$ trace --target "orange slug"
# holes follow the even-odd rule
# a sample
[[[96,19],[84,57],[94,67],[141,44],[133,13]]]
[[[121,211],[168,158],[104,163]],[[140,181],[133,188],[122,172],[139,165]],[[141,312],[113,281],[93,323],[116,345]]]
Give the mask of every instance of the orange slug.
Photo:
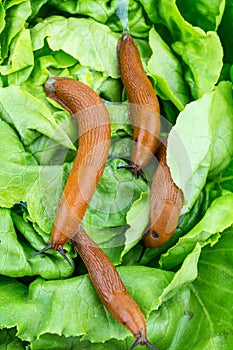
[[[131,163],[127,166],[120,166],[124,168],[130,169],[135,173],[142,175],[142,172],[154,154],[159,144],[160,124],[160,109],[159,102],[152,85],[143,68],[138,49],[134,40],[129,33],[124,33],[118,43],[117,49],[119,70],[122,82],[125,88],[129,104],[129,113],[134,130],[134,142]]]
[[[134,349],[137,345],[145,345],[155,350],[157,350],[157,348],[147,340],[146,333],[146,323],[145,318],[138,305],[137,304],[127,291],[116,269],[110,260],[105,254],[87,234],[84,230],[80,227],[77,233],[72,240],[75,248],[85,264],[89,273],[90,278],[103,304],[112,316],[132,333],[136,340],[134,344],[130,348],[130,350]]]
[[[172,236],[177,226],[180,213],[183,203],[183,195],[181,190],[176,186],[171,177],[170,171],[166,159],[166,153],[167,151],[166,142],[164,139],[160,144],[156,154],[159,164],[152,181],[150,199],[150,230],[144,235],[143,239],[145,247],[157,247],[167,242]]]
[[[51,248],[60,252],[70,264],[64,252],[63,247],[75,234],[84,216],[89,203],[94,193],[98,183],[103,173],[108,156],[110,144],[110,137],[111,135],[109,114],[103,102],[96,92],[81,82],[68,78],[50,77],[45,85],[45,91],[50,98],[56,101],[71,113],[78,125],[79,139],[78,151],[72,168],[66,183],[57,211],[51,238],[49,245],[36,254],[41,253]]]

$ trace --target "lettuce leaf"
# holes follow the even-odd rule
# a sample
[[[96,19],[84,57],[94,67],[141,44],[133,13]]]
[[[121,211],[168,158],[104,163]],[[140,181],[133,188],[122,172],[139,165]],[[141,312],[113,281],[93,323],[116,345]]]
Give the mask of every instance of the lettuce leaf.
[[[183,110],[185,105],[190,101],[188,93],[187,87],[183,79],[183,73],[181,65],[179,61],[172,52],[168,46],[162,39],[153,27],[150,32],[149,41],[153,54],[148,62],[147,67],[149,72],[155,80],[155,84],[157,92],[162,99],[167,99],[173,102],[176,107],[180,110]]]
[[[201,350],[208,349],[211,345],[216,348],[229,349],[231,344],[232,338],[231,334],[232,316],[229,311],[232,301],[231,291],[232,287],[231,270],[233,232],[231,228],[222,234],[222,238],[213,248],[205,247],[200,256],[198,263],[198,276],[184,286],[177,287],[166,301],[161,301],[159,297],[174,281],[176,273],[143,267],[122,267],[118,270],[127,288],[141,307],[147,318],[148,334],[149,339],[161,349],[171,348],[175,349],[186,348],[186,343]],[[59,340],[64,348],[71,344],[78,349],[92,348],[96,349],[124,349],[134,342],[130,333],[106,313],[91,285],[88,276],[81,276],[61,281],[46,281],[40,278],[31,283],[29,288],[17,281],[4,276],[0,282],[0,308],[2,316],[0,322],[1,327],[17,327],[19,339],[31,341],[35,350],[41,344],[51,349],[59,348],[57,335],[64,335]],[[188,277],[194,265],[186,263],[181,270],[184,276]],[[99,324],[100,320],[103,326],[100,331]],[[73,320],[67,323],[66,319]],[[115,342],[113,338],[120,340]]]
[[[89,0],[88,2],[84,0],[81,0],[75,3],[74,1],[70,0],[63,2],[62,2],[58,0],[53,0],[49,2],[54,6],[63,11],[67,12],[71,14],[75,14],[84,15],[92,18],[101,23],[105,23],[109,17],[115,13],[116,7],[114,3],[109,5],[109,1],[103,0],[105,1],[99,0]]]
[[[68,148],[75,149],[72,142],[60,126],[57,124],[52,115],[42,102],[35,98],[28,92],[20,87],[14,86],[10,86],[5,88],[0,88],[0,97],[1,117],[9,124],[13,125],[21,137],[24,144],[28,145],[36,139],[41,133],[49,137]]]
[[[30,245],[30,241],[26,242],[22,240],[20,242],[18,238],[11,215],[11,211],[8,209],[0,209],[0,215],[1,235],[0,233],[1,245],[0,269],[2,275],[14,277],[31,276],[40,275],[47,279],[52,279],[63,278],[71,276],[73,270],[64,260],[60,255],[51,251],[50,256],[40,257],[42,256],[32,257],[32,256],[35,251]],[[24,233],[28,228],[24,226],[20,232],[23,236]],[[30,238],[36,237],[36,233],[35,235],[30,235]],[[44,263],[40,263],[42,259]],[[42,249],[45,245],[43,243]]]
[[[220,237],[219,233],[223,232],[226,228],[230,227],[233,223],[233,217],[232,213],[233,203],[233,194],[231,193],[223,195],[214,200],[210,206],[207,210],[204,216],[194,228],[184,236],[180,238],[176,245],[169,249],[168,252],[162,255],[160,263],[165,268],[169,269],[181,263],[188,253],[192,251],[197,243],[201,244],[203,247],[207,244],[215,244]]]
[[[0,330],[0,346],[2,347],[6,347],[10,350],[22,350],[26,348],[27,342],[22,342],[16,335],[16,331],[13,327],[12,329],[6,329]]]
[[[27,20],[31,13],[31,8],[29,0],[21,0],[17,1],[9,1],[5,2],[5,25],[0,37],[1,47],[1,56],[3,61],[7,57],[9,48],[13,38],[23,29]]]
[[[12,41],[11,47],[10,49],[11,53],[9,57],[9,61],[8,65],[4,65],[0,66],[0,73],[4,76],[8,75],[8,84],[15,85],[19,85],[28,79],[30,75],[34,65],[34,59],[33,55],[30,35],[30,31],[27,29],[23,29]]]
[[[205,184],[208,176],[213,177],[220,173],[230,162],[233,152],[233,110],[232,87],[231,83],[227,82],[221,82],[212,93],[206,94],[198,100],[190,103],[186,107],[178,116],[176,124],[170,132],[168,140],[168,163],[171,169],[172,176],[175,182],[182,190],[184,194],[186,203],[185,204],[184,211],[191,208]],[[182,158],[179,154],[183,154]],[[224,114],[224,119],[221,118]]]
[[[12,349],[67,349],[124,350],[129,348],[134,340],[130,332],[114,320],[101,303],[89,279],[85,267],[69,243],[64,246],[73,265],[72,269],[57,252],[49,251],[45,254],[32,257],[34,253],[48,244],[59,199],[75,157],[78,131],[69,113],[46,97],[42,86],[50,75],[67,76],[82,81],[91,87],[103,98],[111,116],[112,136],[110,154],[104,174],[89,207],[83,224],[89,234],[103,249],[115,265],[119,265],[118,270],[127,288],[146,315],[149,340],[161,350],[170,349],[227,350],[232,348],[232,316],[230,312],[232,301],[232,271],[233,224],[232,220],[233,166],[233,108],[231,76],[232,50],[230,31],[232,24],[232,0],[222,0],[206,1],[176,0],[105,1],[9,0],[0,3],[0,40],[1,44],[0,87],[0,275],[0,347]],[[126,96],[118,73],[116,47],[118,39],[126,26],[137,41],[144,67],[151,79],[160,98],[162,114],[173,124],[168,143],[168,159],[172,175],[185,194],[185,203],[176,232],[168,243],[156,249],[147,249],[144,256],[139,260],[142,250],[141,237],[149,221],[150,180],[146,183],[126,170],[116,168],[131,160],[133,131],[127,114]],[[151,179],[156,168],[151,163],[145,172]],[[171,128],[163,117],[162,134]],[[121,14],[122,4],[124,9],[128,8],[128,23],[126,13]]]
[[[33,50],[39,50],[44,46],[44,42],[46,38],[50,48],[55,51],[62,50],[75,58],[83,65],[91,68],[99,72],[103,72],[105,76],[109,76],[116,79],[119,76],[117,66],[117,61],[116,54],[112,56],[112,52],[116,52],[117,41],[119,36],[111,31],[108,27],[90,19],[80,18],[65,18],[61,16],[52,16],[39,23],[31,29],[31,33]],[[89,44],[92,42],[96,42],[95,38],[98,38],[98,42],[94,46]]]
[[[229,35],[229,32],[231,32],[233,27],[233,11],[232,0],[226,0],[226,4],[225,9],[222,20],[219,27],[219,36],[220,36],[224,51],[224,62],[228,63],[233,64],[233,39],[231,35]]]
[[[206,31],[211,30],[216,30],[218,27],[221,21],[225,7],[226,0],[215,0],[210,2],[207,0],[194,0],[196,1],[190,0],[178,0],[177,5],[183,17],[189,22],[193,25],[200,27]]]
[[[193,26],[184,19],[179,11],[175,0],[149,1],[141,0],[141,2],[145,8],[150,19],[156,24],[162,24],[166,27],[166,31],[163,29],[163,35],[169,31],[170,35],[170,40],[172,48],[181,58],[185,66],[185,79],[189,85],[194,99],[200,98],[204,94],[209,92],[213,89],[219,78],[223,63],[223,52],[220,40],[216,32],[212,31],[205,33],[201,28]]]

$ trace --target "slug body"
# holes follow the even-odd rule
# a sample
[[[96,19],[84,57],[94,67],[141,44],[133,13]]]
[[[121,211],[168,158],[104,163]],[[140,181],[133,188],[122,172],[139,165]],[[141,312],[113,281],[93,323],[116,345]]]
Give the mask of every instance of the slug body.
[[[71,113],[78,125],[79,139],[79,145],[77,154],[72,168],[66,183],[57,211],[55,222],[53,229],[49,248],[63,252],[62,249],[65,243],[72,238],[77,231],[79,225],[84,217],[86,210],[104,170],[108,156],[110,144],[110,121],[109,114],[100,97],[90,88],[81,82],[67,78],[50,77],[45,86],[45,91],[50,98],[56,101]]]
[[[87,234],[84,230],[80,228],[77,234],[72,240],[75,248],[85,264],[88,270],[90,278],[103,304],[112,316],[132,333],[136,340],[130,349],[132,349],[138,345],[146,345],[155,350],[157,349],[146,339],[146,323],[145,318],[137,304],[127,291],[113,264],[105,254]]]
[[[160,124],[160,109],[159,102],[152,85],[143,68],[138,49],[134,40],[127,32],[119,40],[117,49],[119,70],[122,82],[125,88],[129,104],[129,112],[134,130],[134,142],[132,160],[129,168],[136,173],[140,173],[147,165],[154,154],[159,144]]]
[[[183,203],[183,195],[180,189],[176,186],[171,177],[170,171],[166,161],[166,143],[161,142],[156,154],[159,164],[152,181],[150,203],[150,228],[148,234],[147,232],[143,238],[145,247],[157,247],[167,242],[173,234],[177,226],[180,213]]]

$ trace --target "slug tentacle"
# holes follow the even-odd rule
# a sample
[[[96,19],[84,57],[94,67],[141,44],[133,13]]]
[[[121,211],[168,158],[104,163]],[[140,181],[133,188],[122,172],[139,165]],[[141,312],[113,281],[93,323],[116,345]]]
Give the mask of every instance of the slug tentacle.
[[[140,345],[146,345],[146,347],[149,347],[154,350],[158,350],[158,348],[157,348],[151,343],[146,339],[145,338],[145,342],[143,339],[144,342],[142,344],[142,340],[140,338],[138,339],[136,339],[135,343],[131,346],[129,350],[133,350],[135,348]]]
[[[131,163],[127,165],[117,166],[117,169],[123,169],[132,170],[133,173],[136,173],[137,177],[141,177],[146,183],[147,181],[147,179],[145,178],[143,170],[135,164],[131,162]]]
[[[64,251],[62,246],[61,246],[57,249],[59,252],[63,257],[69,264],[72,267],[73,266],[71,262]],[[45,247],[39,251],[33,254],[32,256],[35,256],[45,252],[51,249],[53,249],[51,242],[50,244],[49,244]]]
[[[48,250],[52,249],[52,244],[51,243],[49,244],[45,247],[39,251],[33,254],[33,256],[35,256],[45,252]]]
[[[58,250],[59,252],[68,263],[71,267],[73,266],[71,262],[65,253],[62,246],[60,246]]]

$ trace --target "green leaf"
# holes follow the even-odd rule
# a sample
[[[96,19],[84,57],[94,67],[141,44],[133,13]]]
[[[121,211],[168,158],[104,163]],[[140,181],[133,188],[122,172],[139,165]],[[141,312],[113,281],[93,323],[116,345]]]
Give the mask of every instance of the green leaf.
[[[51,0],[51,4],[61,10],[72,14],[76,14],[83,15],[93,18],[97,21],[103,23],[105,23],[110,15],[112,15],[115,11],[115,4],[112,5],[114,6],[109,6],[109,2],[106,0],[89,0],[88,2],[85,0],[79,0],[76,4],[74,1],[70,0],[63,2],[62,2],[58,0]]]
[[[201,251],[201,246],[198,242],[192,252],[188,254],[183,263],[181,267],[175,274],[171,282],[167,288],[165,288],[163,292],[159,298],[161,304],[165,302],[174,296],[180,289],[194,281],[197,277],[198,276],[198,272],[197,267]]]
[[[119,36],[112,32],[108,27],[90,19],[80,18],[66,18],[59,16],[53,16],[46,19],[32,28],[31,31],[33,50],[37,50],[43,47],[45,38],[46,38],[50,48],[54,51],[62,50],[75,58],[83,65],[91,68],[99,72],[103,72],[105,76],[110,76],[113,78],[118,78],[117,59],[116,54],[111,53],[116,52],[117,42]],[[89,44],[91,42],[95,42],[95,46]]]
[[[47,242],[44,240],[42,238],[34,229],[31,224],[27,221],[26,222],[25,215],[21,216],[15,212],[13,207],[11,211],[11,217],[16,231],[21,233],[30,244],[36,251],[38,251],[44,248]],[[22,205],[22,202],[21,204],[18,205]]]
[[[171,299],[167,303],[167,313],[165,317],[169,320],[169,328],[174,324],[173,332],[174,336],[171,342],[168,347],[175,350],[182,349],[189,347],[203,350],[218,349],[231,350],[233,337],[231,332],[233,319],[230,311],[230,306],[232,302],[232,280],[231,263],[233,255],[232,245],[233,233],[232,228],[223,233],[221,239],[213,248],[209,247],[205,247],[202,252],[198,265],[198,278],[188,287],[180,290],[176,297]],[[166,344],[161,345],[161,350],[166,349]],[[174,315],[175,311],[178,314]],[[179,331],[177,335],[177,328]]]
[[[34,257],[32,256],[35,250],[31,248],[30,243],[19,239],[18,235],[16,233],[9,209],[0,209],[0,223],[1,231],[0,235],[1,245],[0,268],[1,274],[13,277],[31,276],[40,275],[47,279],[65,278],[72,274],[73,270],[67,263],[61,255],[55,252],[50,252],[49,255],[43,256],[38,256]],[[24,229],[20,233],[24,236]],[[28,234],[25,234],[24,238],[28,238]],[[40,263],[42,259],[44,263]]]
[[[42,102],[20,87],[14,86],[10,86],[5,88],[0,88],[0,96],[1,116],[5,121],[14,126],[20,135],[24,144],[27,145],[34,141],[41,133],[53,139],[68,148],[75,148],[69,138],[59,125],[55,121],[52,115]]]
[[[0,33],[1,33],[5,26],[5,10],[3,5],[1,1],[0,6]]]
[[[194,26],[198,26],[206,31],[211,30],[215,31],[218,27],[221,21],[223,14],[226,0],[216,0],[212,1],[204,0],[178,0],[177,5],[183,17]]]
[[[19,85],[26,80],[29,76],[33,68],[34,62],[30,36],[29,30],[24,29],[14,38],[12,42],[11,49],[12,54],[9,57],[9,64],[0,66],[0,72],[3,76],[8,75],[8,84]]]
[[[225,189],[230,191],[233,192],[233,159],[232,159],[228,167],[221,173],[219,177],[214,180],[214,182],[218,184],[218,185],[221,189]]]
[[[117,169],[117,166],[122,165],[123,162],[119,159],[115,159],[113,160],[109,160],[106,166],[103,176],[102,176],[94,195],[90,203],[84,219],[86,225],[98,228],[102,228],[122,226],[126,224],[126,215],[134,201],[140,197],[142,190],[146,191],[147,189],[145,182],[140,179],[136,179],[132,173],[124,169]]]
[[[148,37],[148,31],[150,30],[151,26],[147,21],[144,15],[142,5],[135,1],[125,0],[119,0],[117,1],[112,1],[113,5],[115,5],[115,9],[114,14],[110,17],[106,23],[113,31],[120,32],[129,31],[133,36],[137,37],[144,38]]]
[[[149,0],[151,1],[145,0],[140,0],[140,4],[141,2],[145,10],[147,15],[152,22],[152,23],[156,23],[158,22],[160,18],[158,8],[159,10],[159,1],[155,0]]]
[[[126,217],[127,223],[130,227],[129,228],[125,233],[125,238],[126,236],[124,249],[122,252],[121,257],[122,257],[138,242],[142,239],[142,234],[147,225],[149,221],[149,197],[148,193],[144,192],[142,192],[140,198],[135,201],[128,212]]]
[[[71,169],[71,164],[63,164],[65,165],[53,166],[44,166],[38,167],[38,176],[35,182],[31,186],[27,193],[26,201],[27,201],[30,220],[35,223],[47,234],[51,233],[56,214],[58,204],[69,173]]]
[[[221,44],[219,38],[215,32],[204,33],[200,28],[193,27],[183,20],[175,4],[175,1],[169,6],[172,16],[168,16],[166,11],[169,0],[161,2],[160,13],[169,29],[172,33],[175,41],[172,46],[174,50],[182,59],[188,67],[189,69],[186,74],[186,80],[190,86],[193,97],[198,98],[202,96],[203,94],[211,91],[219,78],[222,67],[222,62],[223,54]],[[176,31],[171,31],[178,22],[179,29]]]
[[[32,0],[31,3],[31,11],[30,20],[34,18],[40,11],[43,6],[44,5],[48,2],[50,1],[48,0]]]
[[[229,164],[230,160],[233,155],[233,105],[232,84],[229,82],[220,82],[214,94],[209,117],[209,121],[212,135],[213,153],[211,164],[208,176],[212,178],[217,175],[221,171]]]
[[[23,0],[15,2],[13,1],[10,3],[6,4],[6,14],[5,19],[6,23],[4,29],[1,34],[0,38],[1,46],[1,53],[2,59],[6,58],[8,54],[9,47],[13,38],[24,28],[27,19],[31,13],[30,1],[28,0]]]
[[[153,53],[147,65],[149,72],[152,76],[154,78],[157,92],[163,99],[167,99],[173,102],[176,107],[180,110],[183,110],[185,105],[189,102],[189,99],[187,87],[183,79],[183,74],[181,65],[179,61],[168,46],[162,39],[153,27],[150,32],[149,41]]]
[[[131,344],[133,339],[129,331],[112,318],[106,311],[100,301],[90,282],[89,277],[85,275],[64,280],[50,281],[39,279],[30,284],[29,289],[24,285],[10,278],[1,278],[0,283],[0,311],[2,316],[0,320],[0,328],[11,327],[17,324],[18,332],[18,337],[23,340],[32,341],[36,340],[43,334],[48,333],[62,335],[69,337],[75,337],[83,335],[82,340],[94,342],[104,342],[114,338],[120,340],[130,337]],[[141,308],[147,318],[151,312],[157,306],[157,298],[170,281],[173,274],[168,272],[156,270],[144,267],[121,267],[118,270],[127,288]],[[140,281],[145,280],[144,286]],[[98,327],[101,321],[102,328]],[[151,336],[152,328],[149,337]]]
[[[223,63],[223,52],[220,40],[216,32],[210,31],[206,33],[199,27],[194,27],[183,18],[177,7],[175,0],[167,0],[159,1],[151,0],[148,5],[144,0],[141,0],[148,14],[153,22],[157,24],[163,24],[166,28],[166,32],[169,31],[172,49],[179,55],[185,64],[186,70],[185,78],[190,87],[192,95],[194,99],[200,98],[204,94],[212,91],[220,75]],[[155,12],[151,16],[149,11]]]
[[[70,75],[75,79],[81,81],[90,87],[97,92],[100,96],[109,101],[115,102],[119,102],[121,99],[122,89],[121,82],[117,79],[113,79],[107,76],[103,73],[99,72],[87,67],[83,66],[79,64],[77,64],[69,69]]]
[[[0,349],[17,350],[24,350],[27,344],[26,342],[22,342],[18,337],[17,339],[16,333],[17,333],[16,329],[12,328],[13,329],[6,329],[0,330]]]
[[[30,83],[34,85],[43,85],[46,81],[48,79],[49,75],[59,75],[58,73],[61,69],[69,67],[75,64],[77,61],[71,56],[62,51],[58,51],[53,53],[53,56],[51,50],[51,55],[46,55],[36,58],[35,62],[35,66],[30,77]],[[54,74],[53,69],[57,69],[57,74]]]
[[[199,195],[206,182],[207,176],[213,177],[222,171],[229,163],[231,159],[233,150],[233,105],[231,84],[228,82],[221,82],[214,91],[203,96],[202,98],[187,105],[185,109],[179,114],[176,124],[172,129],[168,138],[168,163],[170,167],[172,176],[175,182],[183,191],[186,202],[184,207],[184,211],[191,207]]]
[[[111,125],[111,138],[117,138],[122,137],[128,135],[132,136],[133,135],[133,131],[131,123],[129,119],[128,112],[128,104],[110,103],[106,101],[105,105],[108,110],[110,115]]]
[[[0,160],[3,161],[8,161],[10,164],[11,162],[23,165],[27,164],[28,165],[37,165],[37,163],[33,156],[32,157],[31,153],[26,152],[15,131],[9,124],[4,121],[0,119]]]
[[[219,349],[230,350],[232,343],[232,315],[229,311],[232,303],[232,292],[233,284],[231,276],[231,263],[233,256],[232,242],[233,238],[233,230],[229,229],[223,233],[221,238],[215,246],[203,248],[198,264],[198,277],[191,283],[185,286],[181,285],[171,297],[160,305],[158,298],[169,285],[174,283],[174,273],[143,267],[122,267],[118,270],[127,288],[146,315],[147,319],[148,339],[162,350],[169,349],[187,349],[187,345],[200,350],[205,350],[214,348]],[[103,308],[87,276],[81,276],[63,281],[45,281],[39,278],[33,282],[29,288],[15,280],[3,277],[0,282],[0,307],[1,315],[0,324],[1,328],[17,325],[19,338],[25,340],[32,341],[36,349],[40,349],[39,344],[49,349],[56,349],[52,342],[60,341],[66,349],[70,343],[74,349],[84,349],[90,345],[90,349],[118,349],[123,350],[133,344],[133,339],[127,330],[116,322]],[[184,274],[188,277],[189,269],[193,270],[193,264],[186,264]],[[51,334],[62,334],[61,338]],[[81,342],[79,337],[85,334]],[[93,342],[93,346],[87,342]],[[105,343],[100,345],[101,340]],[[102,326],[100,331],[100,321]]]
[[[169,269],[180,264],[184,259],[194,248],[197,243],[201,244],[202,247],[208,244],[214,244],[218,241],[219,237],[219,232],[223,232],[227,228],[233,224],[233,194],[231,193],[219,197],[215,199],[207,210],[204,216],[192,230],[182,237],[179,240],[173,247],[168,250],[168,252],[161,256],[160,263],[163,268]]]
[[[0,174],[0,185],[1,189],[0,196],[0,206],[10,208],[16,203],[22,201],[26,201],[30,189],[38,177],[38,173],[39,171],[38,166],[28,165],[26,164],[24,165],[12,163],[7,160],[1,161]]]
[[[224,51],[224,61],[228,63],[233,64],[233,39],[231,35],[228,34],[231,33],[233,29],[233,7],[232,0],[226,0],[226,4],[222,20],[219,27],[219,33],[223,47]]]

